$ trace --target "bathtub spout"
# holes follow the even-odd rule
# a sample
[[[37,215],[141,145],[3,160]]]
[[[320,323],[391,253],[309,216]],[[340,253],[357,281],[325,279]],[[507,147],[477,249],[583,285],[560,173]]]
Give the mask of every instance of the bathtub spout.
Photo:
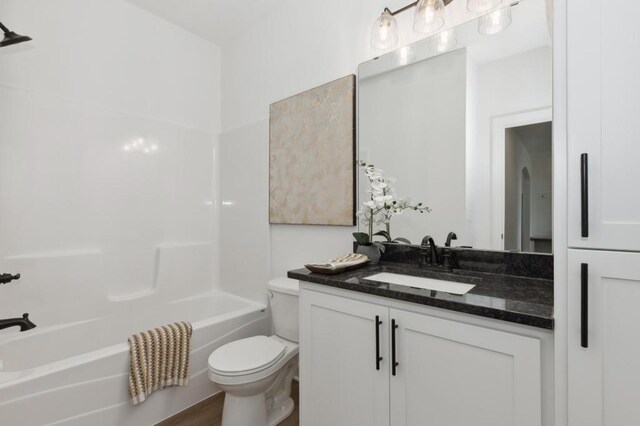
[[[16,318],[6,319],[0,320],[0,330],[6,328],[14,326],[19,326],[21,332],[35,328],[37,326],[32,322],[28,318],[29,314],[25,312],[21,318]]]

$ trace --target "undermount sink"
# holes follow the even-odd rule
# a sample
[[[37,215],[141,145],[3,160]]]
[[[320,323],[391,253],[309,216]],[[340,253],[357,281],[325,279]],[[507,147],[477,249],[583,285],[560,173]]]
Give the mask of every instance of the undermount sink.
[[[447,281],[435,279],[420,277],[391,273],[380,273],[365,277],[365,279],[375,281],[411,287],[430,290],[440,291],[458,295],[463,295],[465,294],[475,287],[475,285]]]

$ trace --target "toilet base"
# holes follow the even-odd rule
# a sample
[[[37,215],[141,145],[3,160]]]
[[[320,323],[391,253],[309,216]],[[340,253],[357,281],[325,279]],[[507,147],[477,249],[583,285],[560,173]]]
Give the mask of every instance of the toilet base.
[[[266,414],[267,412],[265,398],[263,393],[251,396],[237,396],[226,393],[224,402],[223,411],[222,426],[250,425],[261,426],[271,426],[268,422]]]
[[[285,419],[293,412],[294,408],[294,401],[290,396],[283,404],[277,407],[272,407],[268,414],[268,426],[276,426]]]

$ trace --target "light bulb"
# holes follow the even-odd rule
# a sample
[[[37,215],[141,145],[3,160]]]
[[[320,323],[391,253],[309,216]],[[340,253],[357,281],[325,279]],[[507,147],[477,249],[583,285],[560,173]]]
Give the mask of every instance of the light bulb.
[[[467,7],[469,11],[477,13],[482,13],[487,12],[497,7],[503,0],[467,0]]]
[[[509,27],[512,21],[511,12],[511,6],[507,6],[490,13],[481,17],[478,22],[478,33],[485,35],[491,35],[499,33]]]
[[[416,6],[414,16],[414,31],[426,34],[432,33],[441,28],[444,24],[444,12],[445,6],[443,0],[420,0]]]
[[[371,44],[374,48],[381,49],[388,49],[394,47],[398,41],[397,21],[387,9],[381,15],[374,23],[371,33]]]

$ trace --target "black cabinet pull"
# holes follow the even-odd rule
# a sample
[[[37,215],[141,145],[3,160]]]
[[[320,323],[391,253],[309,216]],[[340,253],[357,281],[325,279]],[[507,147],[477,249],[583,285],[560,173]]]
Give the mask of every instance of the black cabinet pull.
[[[588,154],[584,152],[581,156],[581,235],[584,239],[589,237],[589,205],[588,198],[589,193],[588,182]]]
[[[391,362],[392,368],[392,375],[396,377],[396,371],[397,367],[399,364],[396,360],[396,330],[398,327],[397,323],[396,323],[395,319],[392,319],[391,332],[392,358]]]
[[[588,348],[588,264],[582,262],[581,267],[581,346],[584,348]]]
[[[382,323],[382,321],[380,320],[378,315],[376,315],[375,319],[376,325],[375,324],[376,346],[376,370],[380,370],[380,363],[383,359],[380,355],[380,340],[379,327]]]

